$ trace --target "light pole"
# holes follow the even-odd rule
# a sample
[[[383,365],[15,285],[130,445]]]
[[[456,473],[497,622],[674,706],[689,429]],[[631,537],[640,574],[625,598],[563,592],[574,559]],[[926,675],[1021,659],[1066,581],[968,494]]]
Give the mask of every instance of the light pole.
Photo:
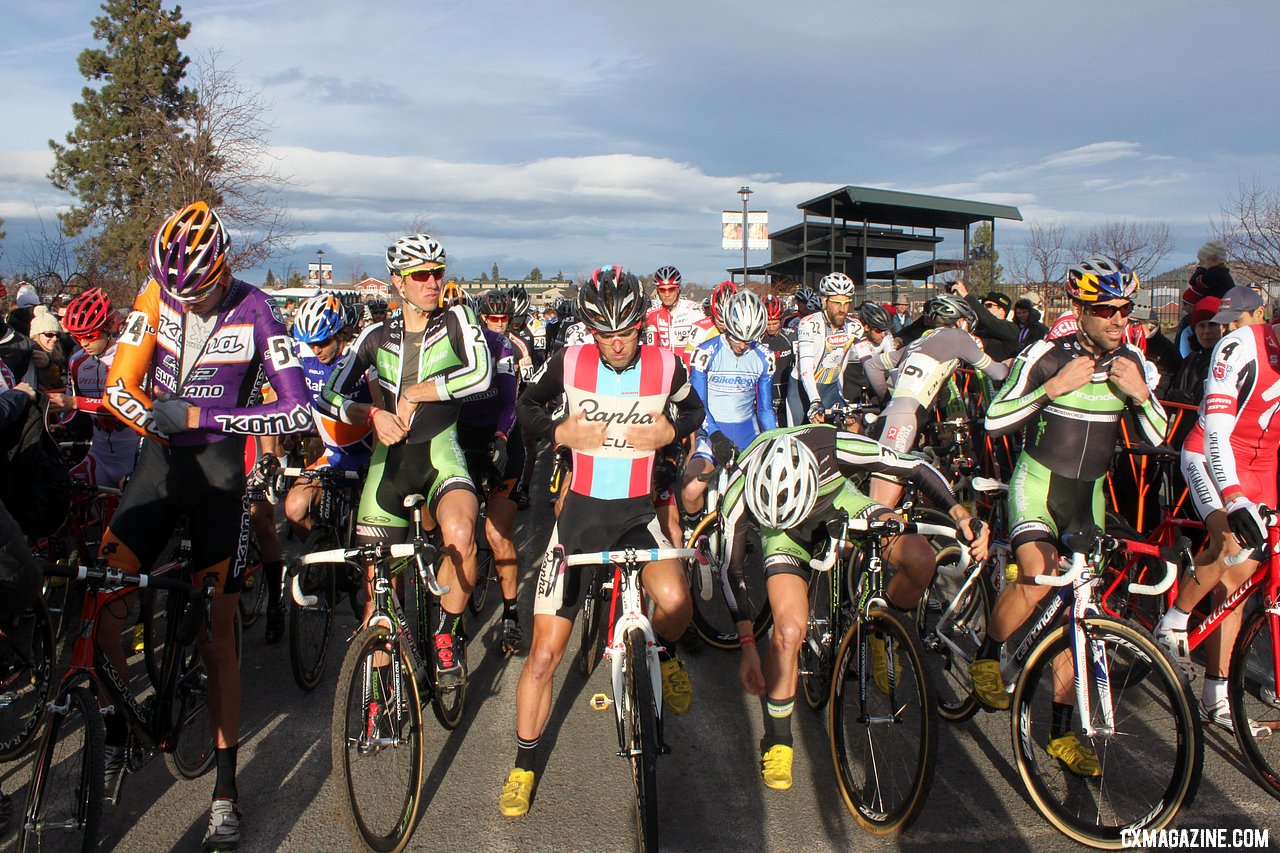
[[[323,274],[324,270],[323,259],[324,252],[323,249],[317,249],[316,252],[318,258],[317,267],[317,279],[319,287],[322,289],[324,288],[324,281]]]
[[[742,286],[745,291],[747,285],[748,251],[748,200],[753,191],[748,187],[743,185],[738,192],[742,199],[743,208],[742,219],[743,276]]]

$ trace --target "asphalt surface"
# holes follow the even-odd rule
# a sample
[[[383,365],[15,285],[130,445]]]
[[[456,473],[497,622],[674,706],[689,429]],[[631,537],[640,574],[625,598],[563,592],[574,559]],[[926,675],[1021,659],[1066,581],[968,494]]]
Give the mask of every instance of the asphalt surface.
[[[936,775],[923,812],[910,830],[896,838],[878,838],[861,830],[840,800],[831,764],[824,717],[799,703],[795,715],[795,786],[788,792],[769,791],[759,782],[757,746],[762,733],[760,702],[739,688],[735,655],[703,646],[684,649],[694,691],[694,706],[683,718],[668,717],[665,734],[672,753],[659,759],[661,846],[672,851],[919,850],[945,845],[949,850],[1085,850],[1049,826],[1027,800],[1013,766],[1008,714],[982,714],[958,726],[942,723]],[[551,720],[541,745],[546,759],[530,814],[516,819],[501,817],[495,801],[515,756],[514,690],[523,660],[496,654],[500,597],[494,587],[468,650],[470,675],[467,717],[455,732],[447,732],[427,713],[428,758],[424,813],[409,850],[632,850],[635,845],[631,784],[626,762],[614,755],[617,744],[612,712],[593,712],[588,697],[606,688],[604,666],[586,682],[569,663],[577,633],[558,675]],[[329,732],[336,681],[345,639],[356,625],[344,608],[324,679],[311,694],[298,690],[290,674],[287,645],[265,646],[261,620],[245,637],[243,715],[239,781],[245,835],[241,851],[340,851],[352,849],[341,813],[344,792],[331,771]],[[121,803],[107,808],[101,850],[151,851],[200,849],[213,778],[180,782],[158,757],[126,781]],[[1208,732],[1200,791],[1176,827],[1267,829],[1272,848],[1280,849],[1280,805],[1249,777],[1233,738],[1219,731]],[[551,509],[540,494],[532,507],[518,516],[517,536],[522,570],[521,610],[529,634],[534,573],[551,527]],[[0,847],[13,851],[30,773],[30,760],[7,765],[0,773],[4,790],[13,794],[15,818]]]

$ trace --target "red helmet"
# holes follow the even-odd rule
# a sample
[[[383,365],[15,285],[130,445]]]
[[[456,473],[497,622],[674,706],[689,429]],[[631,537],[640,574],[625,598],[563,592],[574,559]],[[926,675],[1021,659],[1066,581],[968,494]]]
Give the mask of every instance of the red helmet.
[[[94,339],[107,327],[111,312],[111,299],[99,288],[92,288],[74,299],[66,308],[62,323],[67,332],[76,340]]]
[[[765,296],[763,301],[767,312],[768,319],[772,320],[781,319],[783,312],[783,302],[776,294],[769,294]]]
[[[710,306],[713,320],[718,326],[722,321],[721,314],[723,307],[727,304],[729,297],[737,293],[738,287],[734,282],[727,280],[716,286],[710,297]]]

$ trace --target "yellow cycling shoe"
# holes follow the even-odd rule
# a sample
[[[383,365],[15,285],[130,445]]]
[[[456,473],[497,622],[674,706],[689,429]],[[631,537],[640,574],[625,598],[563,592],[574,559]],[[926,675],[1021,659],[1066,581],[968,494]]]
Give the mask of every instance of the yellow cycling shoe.
[[[682,659],[673,656],[671,659],[661,662],[661,673],[664,705],[674,714],[681,715],[689,710],[692,700],[691,684]]]
[[[520,816],[527,813],[530,806],[535,777],[534,771],[521,770],[517,768],[510,772],[499,799],[500,812],[506,816]]]
[[[1101,776],[1100,764],[1093,750],[1081,742],[1075,733],[1071,732],[1051,740],[1047,747],[1047,753],[1060,761],[1075,775],[1085,777],[1096,777]]]
[[[983,706],[994,710],[1007,710],[1011,703],[1001,675],[999,661],[993,659],[979,658],[968,667],[975,694]]]
[[[889,695],[889,685],[886,643],[881,637],[871,633],[868,637],[868,654],[871,659],[873,681],[882,694]],[[893,664],[895,676],[902,670],[896,648],[893,654]]]
[[[771,789],[780,790],[789,790],[792,786],[792,767],[794,751],[792,747],[780,744],[772,747],[762,755],[762,777],[765,785]]]

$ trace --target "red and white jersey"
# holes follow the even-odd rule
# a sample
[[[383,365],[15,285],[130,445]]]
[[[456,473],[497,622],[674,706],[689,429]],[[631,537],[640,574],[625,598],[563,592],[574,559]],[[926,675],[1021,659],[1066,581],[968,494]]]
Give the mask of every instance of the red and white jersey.
[[[1280,428],[1272,429],[1273,419],[1280,404],[1280,337],[1271,325],[1259,324],[1234,330],[1223,337],[1214,348],[1197,421],[1184,444],[1184,450],[1202,454],[1207,458],[1210,475],[1225,503],[1245,495],[1256,501],[1275,492],[1277,472],[1277,447],[1280,443]]]
[[[711,317],[704,316],[694,323],[687,348],[684,354],[686,364],[688,368],[692,356],[702,344],[718,336],[720,331]]]
[[[648,311],[646,319],[645,342],[661,347],[681,356],[687,368],[693,348],[694,325],[704,317],[700,306],[693,301],[685,298],[679,298],[670,310],[658,303]]]
[[[92,444],[87,458],[72,471],[72,475],[93,484],[116,486],[133,471],[139,444],[138,436],[113,415],[101,402],[107,385],[107,376],[117,349],[114,341],[101,356],[95,357],[78,348],[68,362],[68,394],[76,397],[76,407],[91,418],[93,426]]]

